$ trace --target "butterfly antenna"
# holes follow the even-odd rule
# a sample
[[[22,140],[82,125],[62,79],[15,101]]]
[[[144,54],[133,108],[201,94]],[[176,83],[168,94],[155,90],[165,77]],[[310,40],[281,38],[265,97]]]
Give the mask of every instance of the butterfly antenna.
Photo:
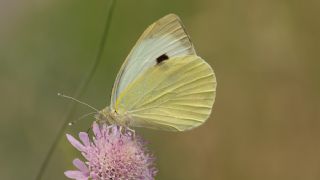
[[[93,107],[88,104],[74,98],[70,96],[65,95],[61,93],[56,94],[61,97],[62,97],[73,100],[74,101],[84,105],[96,111],[97,112],[99,112],[99,110],[97,110],[97,109]]]
[[[76,120],[68,123],[69,126],[71,126],[75,124],[80,120],[88,116],[96,113],[97,112],[92,112],[85,114],[80,117]]]

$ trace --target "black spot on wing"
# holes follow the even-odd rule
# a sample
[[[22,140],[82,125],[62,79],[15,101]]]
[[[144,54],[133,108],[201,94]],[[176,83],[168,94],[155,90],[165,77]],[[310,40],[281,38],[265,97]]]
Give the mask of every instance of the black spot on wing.
[[[169,59],[169,57],[165,54],[163,54],[156,59],[157,63],[158,64],[164,61]]]

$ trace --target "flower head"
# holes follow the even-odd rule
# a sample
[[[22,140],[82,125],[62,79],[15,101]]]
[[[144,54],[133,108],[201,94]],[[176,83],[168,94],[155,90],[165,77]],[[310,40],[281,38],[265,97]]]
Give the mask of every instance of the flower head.
[[[131,132],[122,132],[119,126],[113,125],[108,127],[106,124],[99,126],[96,122],[93,125],[93,130],[94,136],[92,142],[86,132],[79,132],[79,137],[82,143],[77,140],[71,135],[67,134],[67,138],[72,145],[78,150],[80,151],[86,160],[84,162],[78,159],[73,160],[73,164],[79,170],[74,170],[66,171],[65,174],[68,178],[79,180],[88,180],[89,178],[95,180],[139,180],[137,179],[146,180],[154,179],[156,172],[154,165],[154,158],[147,150],[144,143],[141,138],[137,136],[133,137]]]

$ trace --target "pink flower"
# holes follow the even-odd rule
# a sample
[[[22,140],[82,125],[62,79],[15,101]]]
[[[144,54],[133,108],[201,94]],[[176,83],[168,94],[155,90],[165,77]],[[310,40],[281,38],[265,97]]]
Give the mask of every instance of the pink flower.
[[[82,143],[77,140],[71,135],[67,134],[67,138],[74,147],[81,152],[86,161],[84,162],[78,159],[73,160],[73,164],[79,170],[70,170],[65,172],[65,175],[69,178],[79,180],[88,180],[89,178],[95,180],[153,180],[157,172],[154,166],[154,157],[148,153],[144,143],[141,138],[136,136],[134,138],[131,132],[121,132],[120,127],[115,125],[109,126],[105,124],[101,126],[94,122],[93,129],[94,136],[92,142],[86,132],[79,132],[79,137]]]

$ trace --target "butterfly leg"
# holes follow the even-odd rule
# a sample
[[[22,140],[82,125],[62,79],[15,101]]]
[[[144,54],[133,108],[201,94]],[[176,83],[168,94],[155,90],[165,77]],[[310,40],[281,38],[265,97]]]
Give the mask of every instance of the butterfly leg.
[[[91,125],[87,130],[88,131],[86,131],[88,135],[91,129],[92,131],[92,129]]]
[[[118,128],[114,126],[116,125],[110,125],[112,124],[108,125],[108,123],[106,127],[108,134],[111,134],[115,127],[116,128]]]
[[[134,129],[129,128],[131,127],[126,127],[126,130],[129,132],[129,136],[130,134],[133,138],[134,140],[136,135],[136,134]]]

